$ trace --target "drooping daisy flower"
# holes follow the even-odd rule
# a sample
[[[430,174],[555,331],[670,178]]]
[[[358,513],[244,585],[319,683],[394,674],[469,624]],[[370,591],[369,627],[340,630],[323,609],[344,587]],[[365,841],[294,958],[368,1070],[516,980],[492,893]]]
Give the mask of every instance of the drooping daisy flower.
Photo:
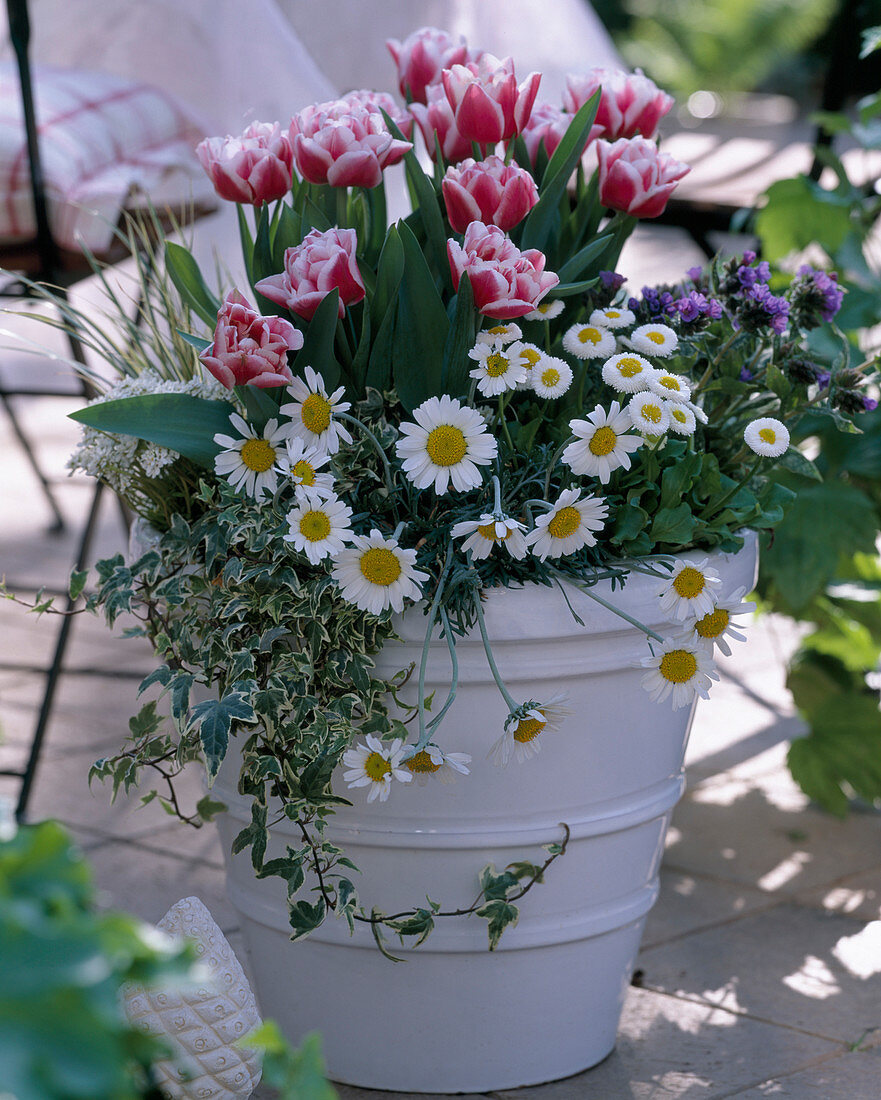
[[[295,400],[281,406],[281,412],[291,417],[291,434],[302,438],[308,443],[333,456],[339,449],[340,441],[351,444],[352,438],[347,429],[334,419],[334,414],[348,411],[351,403],[338,401],[344,393],[343,386],[328,395],[323,378],[308,365],[305,369],[305,380],[296,377],[286,390]]]
[[[312,565],[327,557],[335,557],[353,537],[351,526],[352,510],[335,496],[325,500],[307,500],[297,504],[286,516],[290,531],[283,536],[284,540],[292,543],[295,549],[305,554]]]
[[[751,450],[762,457],[778,457],[785,453],[789,446],[790,436],[788,431],[782,422],[774,418],[757,418],[745,427],[744,434],[744,440]]]
[[[400,738],[384,744],[372,735],[366,735],[366,745],[357,745],[347,750],[343,755],[342,762],[349,770],[342,775],[349,788],[370,787],[366,801],[371,802],[375,800],[386,801],[390,795],[392,779],[406,783],[411,782],[413,774],[402,766],[404,743]]]
[[[514,389],[527,381],[527,367],[520,359],[520,350],[522,346],[518,341],[504,347],[483,343],[477,343],[468,353],[469,357],[477,361],[478,366],[469,373],[469,377],[477,379],[477,389],[485,396],[496,396],[508,390]]]
[[[656,394],[672,401],[686,402],[691,398],[691,387],[689,381],[685,377],[664,371],[657,371],[648,381],[649,389]]]
[[[562,705],[567,698],[566,694],[557,694],[546,702],[528,701],[509,714],[502,734],[491,748],[488,757],[495,766],[507,766],[512,755],[519,764],[541,751],[543,733],[558,729],[565,718],[571,715],[571,709]]]
[[[615,336],[607,327],[603,327],[593,324],[577,324],[570,327],[563,336],[563,348],[578,359],[606,358],[614,353],[617,345]]]
[[[634,323],[635,315],[628,309],[611,306],[601,309],[594,310],[589,317],[589,324],[613,330],[617,330],[628,327]]]
[[[435,778],[446,784],[455,782],[458,774],[469,775],[470,769],[471,755],[466,753],[446,753],[434,744],[428,744],[426,747],[403,761],[403,766],[409,770],[419,785],[425,785],[431,778]]]
[[[327,499],[334,495],[334,478],[332,474],[316,472],[330,461],[330,456],[318,448],[307,443],[302,437],[296,436],[287,441],[287,456],[290,478],[294,486],[295,498],[299,501],[319,501]]]
[[[498,322],[491,327],[481,330],[477,336],[477,344],[483,344],[496,345],[502,347],[514,341],[520,340],[522,336],[522,330],[514,322]]]
[[[742,602],[747,589],[742,586],[725,599],[717,599],[713,611],[705,615],[692,624],[696,639],[701,642],[712,652],[714,644],[726,656],[731,656],[731,649],[726,638],[742,641],[746,639],[739,624],[732,622],[733,616],[754,611],[756,606],[753,602]]]
[[[660,323],[650,323],[638,327],[632,331],[629,337],[629,343],[636,350],[644,354],[667,357],[673,354],[678,347],[678,337],[675,331],[668,326]]]
[[[698,405],[691,401],[685,403],[687,407],[694,415],[697,421],[705,425],[708,424],[709,418],[702,408]]]
[[[667,616],[678,621],[699,618],[713,611],[715,604],[715,594],[723,583],[715,570],[706,564],[707,558],[695,562],[678,559],[673,560],[671,573],[658,587],[656,593],[661,602],[661,608]]]
[[[413,411],[414,423],[404,423],[399,427],[403,437],[396,442],[396,450],[408,479],[421,490],[433,484],[437,495],[445,495],[450,485],[459,493],[480,485],[481,475],[477,467],[489,464],[497,454],[497,443],[487,430],[483,417],[474,410],[445,394],[440,397],[429,398]]]
[[[675,402],[668,402],[667,407],[669,414],[669,420],[668,431],[684,436],[692,436],[696,429],[696,417],[690,406],[684,403]]]
[[[597,540],[594,532],[601,530],[608,513],[608,507],[604,499],[590,496],[581,499],[577,487],[563,491],[551,510],[537,518],[535,528],[526,537],[526,544],[531,547],[533,554],[543,561],[548,557],[556,558],[570,554],[586,546],[594,546]]]
[[[712,680],[720,679],[713,660],[703,645],[698,644],[690,638],[681,636],[665,640],[656,654],[642,659],[641,665],[649,670],[643,677],[641,683],[653,701],[661,701],[670,696],[674,710],[690,704],[696,695],[707,699]]]
[[[643,437],[625,434],[632,426],[629,411],[622,409],[617,401],[612,401],[607,412],[598,404],[586,420],[576,419],[570,421],[570,429],[578,440],[566,446],[561,458],[577,476],[587,474],[598,478],[603,485],[609,481],[612,471],[619,468],[630,469],[631,464],[630,455],[644,444]]]
[[[533,391],[539,396],[546,399],[555,399],[566,393],[572,384],[573,378],[572,370],[565,361],[555,357],[545,356],[530,372],[530,381]]]
[[[215,458],[215,472],[220,476],[225,477],[235,489],[242,490],[255,499],[260,499],[264,492],[276,493],[279,474],[287,469],[286,443],[290,429],[287,424],[280,427],[274,418],[267,421],[262,435],[258,435],[238,413],[231,413],[230,418],[231,425],[242,434],[239,439],[220,433],[214,435],[214,442],[224,448]]]
[[[412,549],[402,549],[395,538],[387,539],[375,528],[368,536],[352,536],[353,546],[345,549],[334,559],[332,575],[340,587],[342,597],[362,610],[377,615],[389,607],[396,612],[402,612],[405,599],[419,600],[422,594],[419,586],[429,579],[428,574],[415,569],[416,551]]]
[[[655,394],[650,391],[635,394],[627,405],[634,427],[644,435],[652,437],[659,437],[667,431],[670,419],[670,414],[667,403]]]
[[[543,301],[537,305],[535,309],[525,315],[523,320],[532,321],[538,321],[554,319],[562,313],[564,308],[564,303],[558,299]]]
[[[512,557],[519,560],[526,556],[527,550],[524,525],[501,513],[487,513],[481,515],[479,520],[459,522],[453,526],[451,533],[453,538],[464,537],[463,550],[470,551],[475,559],[486,559],[495,545],[502,545]]]
[[[621,393],[636,393],[645,389],[656,373],[655,369],[647,359],[630,351],[614,355],[605,362],[602,368],[602,378],[605,383]]]

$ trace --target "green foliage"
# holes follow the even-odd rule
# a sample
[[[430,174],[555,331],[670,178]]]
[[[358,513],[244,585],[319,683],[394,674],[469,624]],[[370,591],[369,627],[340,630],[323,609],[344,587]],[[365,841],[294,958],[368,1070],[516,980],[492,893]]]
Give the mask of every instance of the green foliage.
[[[278,1100],[336,1100],[338,1094],[326,1080],[321,1048],[320,1036],[316,1033],[307,1035],[298,1049],[294,1050],[273,1021],[267,1021],[244,1039],[243,1045],[262,1052],[263,1058],[262,1083],[277,1090]]]

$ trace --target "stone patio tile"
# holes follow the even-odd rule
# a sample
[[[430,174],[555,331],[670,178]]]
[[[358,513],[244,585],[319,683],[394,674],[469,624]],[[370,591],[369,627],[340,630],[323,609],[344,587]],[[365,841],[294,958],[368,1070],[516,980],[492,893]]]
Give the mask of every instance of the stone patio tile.
[[[801,904],[817,906],[829,911],[845,914],[851,917],[868,921],[881,919],[881,861],[878,866],[860,874],[848,876],[820,887],[809,889],[796,895],[796,900]]]
[[[823,1100],[877,1100],[881,1093],[881,1058],[861,1052],[846,1053],[794,1074],[784,1077],[773,1077],[748,1090],[731,1094],[741,1100]]]
[[[649,913],[643,940],[643,949],[676,939],[695,931],[737,919],[754,910],[765,908],[776,903],[767,894],[747,886],[725,883],[698,875],[684,874],[662,866],[660,895],[657,903]]]
[[[749,915],[727,925],[692,934],[675,942],[647,949],[639,959],[645,987],[691,998],[740,1013],[846,1043],[855,1043],[869,1030],[881,1027],[881,922],[866,925],[852,918],[783,902],[773,909]]]

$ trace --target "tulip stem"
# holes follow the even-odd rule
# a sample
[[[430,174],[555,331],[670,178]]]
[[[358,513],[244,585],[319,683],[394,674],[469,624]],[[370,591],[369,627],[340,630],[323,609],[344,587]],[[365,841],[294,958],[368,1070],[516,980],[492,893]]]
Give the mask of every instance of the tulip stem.
[[[347,228],[348,222],[347,212],[348,208],[348,188],[344,187],[334,188],[336,201],[336,223],[339,228]]]

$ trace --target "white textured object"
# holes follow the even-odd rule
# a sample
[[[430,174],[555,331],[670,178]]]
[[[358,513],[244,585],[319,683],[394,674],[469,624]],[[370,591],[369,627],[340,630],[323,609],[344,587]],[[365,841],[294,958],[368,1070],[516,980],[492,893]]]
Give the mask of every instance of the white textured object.
[[[176,1100],[246,1100],[259,1082],[261,1073],[258,1055],[234,1045],[261,1023],[254,995],[238,959],[205,905],[197,897],[187,897],[175,903],[157,924],[165,932],[193,940],[200,961],[212,978],[199,988],[144,988],[132,985],[123,991],[123,1007],[132,1025],[168,1040],[178,1053],[175,1063],[159,1062],[155,1067],[160,1088]],[[183,1078],[176,1066],[187,1073]]]

